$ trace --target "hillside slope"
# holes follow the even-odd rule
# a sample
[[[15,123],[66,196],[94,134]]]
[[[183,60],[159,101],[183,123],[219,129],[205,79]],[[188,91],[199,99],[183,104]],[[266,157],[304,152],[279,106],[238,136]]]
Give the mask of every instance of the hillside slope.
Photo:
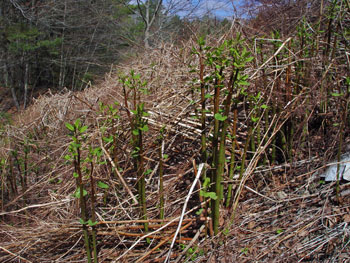
[[[230,32],[220,38],[208,36],[205,42],[189,40],[181,47],[165,44],[159,48],[144,53],[128,64],[115,67],[100,85],[78,92],[66,92],[42,95],[25,111],[16,115],[11,124],[1,126],[1,167],[0,262],[86,262],[88,256],[95,245],[99,262],[163,262],[169,254],[171,262],[329,262],[342,262],[349,258],[349,183],[342,182],[336,192],[336,183],[326,184],[318,177],[326,162],[344,151],[348,132],[348,91],[346,58],[340,42],[331,61],[320,60],[322,52],[306,55],[300,52],[299,34],[289,38],[261,39],[260,49],[253,49],[256,39],[237,40],[236,33]],[[215,165],[215,121],[221,130],[228,125],[223,141],[225,162],[220,195],[203,180],[196,181],[198,165],[203,162],[203,135],[207,138],[207,174],[217,169]],[[213,236],[212,226],[213,202],[222,198],[219,213],[219,235]],[[230,49],[235,49],[238,57],[246,59],[245,65],[227,64],[236,54]],[[215,112],[216,87],[222,89],[217,101],[220,105]],[[181,229],[174,246],[170,245],[175,235],[178,224]],[[232,86],[236,90],[232,99],[226,99]],[[230,101],[229,114],[224,116],[226,101]],[[205,101],[201,95],[201,87],[206,92]],[[163,206],[164,218],[159,219]],[[205,115],[204,130],[201,116]],[[232,85],[234,75],[238,81]],[[146,186],[142,192],[142,180]]]

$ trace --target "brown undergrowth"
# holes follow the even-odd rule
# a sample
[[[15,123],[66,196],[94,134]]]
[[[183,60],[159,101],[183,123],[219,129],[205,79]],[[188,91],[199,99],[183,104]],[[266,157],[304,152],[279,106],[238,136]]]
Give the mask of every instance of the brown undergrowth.
[[[64,160],[70,142],[64,123],[72,123],[78,118],[88,127],[87,140],[91,145],[105,147],[114,160],[103,154],[102,163],[96,167],[93,175],[96,180],[108,184],[108,190],[99,190],[95,199],[98,258],[99,262],[164,262],[168,255],[171,262],[345,262],[349,256],[349,183],[340,184],[340,198],[336,198],[333,184],[326,184],[318,177],[326,161],[336,156],[339,128],[329,126],[327,117],[332,111],[316,115],[319,82],[305,83],[319,76],[317,70],[309,74],[302,84],[296,83],[296,93],[286,95],[285,91],[292,82],[288,81],[292,58],[295,65],[302,60],[291,49],[288,38],[281,40],[279,46],[269,43],[264,46],[269,57],[261,57],[257,52],[256,59],[244,72],[250,76],[250,93],[256,95],[258,90],[262,92],[267,107],[273,106],[278,98],[284,97],[276,103],[285,103],[254,125],[271,126],[259,135],[263,137],[255,152],[249,150],[245,172],[230,179],[227,175],[227,165],[223,185],[234,183],[235,202],[220,211],[220,233],[214,237],[210,236],[210,219],[198,211],[206,206],[199,193],[200,184],[196,185],[191,195],[189,191],[195,179],[197,166],[200,162],[200,147],[201,125],[195,117],[198,97],[193,95],[194,75],[189,73],[189,67],[197,58],[191,54],[191,47],[198,45],[192,40],[180,47],[165,44],[160,48],[148,51],[128,64],[114,68],[100,85],[78,92],[47,93],[36,100],[27,110],[16,115],[12,123],[2,127],[2,190],[0,220],[0,262],[86,262],[82,229],[79,220],[79,201],[73,195],[76,189],[72,166]],[[144,98],[149,130],[144,139],[144,166],[151,171],[146,176],[146,189],[148,233],[144,233],[144,225],[138,207],[132,199],[137,181],[131,156],[130,138],[131,130],[127,122],[127,109],[119,77],[121,73],[128,73],[132,69],[147,80],[150,94]],[[237,160],[241,159],[248,132],[247,124],[251,119],[251,100],[238,103]],[[159,219],[158,148],[159,132],[164,126],[166,131],[164,137],[164,175],[165,219]],[[118,135],[114,149],[109,143],[104,144],[100,126],[112,116],[101,109],[101,104],[110,105],[118,101],[117,109],[120,117],[106,124],[105,133]],[[276,159],[269,163],[275,145],[279,143],[272,138],[279,137],[289,119],[297,120],[290,144],[286,149],[277,148]],[[228,33],[220,39],[207,39],[211,45],[234,36]],[[180,223],[180,232],[171,251],[169,246]],[[131,195],[125,188],[116,172],[116,167],[131,191]],[[277,57],[279,47],[285,57]],[[334,100],[327,106],[336,109]],[[292,81],[300,81],[296,75]],[[185,203],[188,209],[182,211]],[[336,119],[341,117],[334,113]]]

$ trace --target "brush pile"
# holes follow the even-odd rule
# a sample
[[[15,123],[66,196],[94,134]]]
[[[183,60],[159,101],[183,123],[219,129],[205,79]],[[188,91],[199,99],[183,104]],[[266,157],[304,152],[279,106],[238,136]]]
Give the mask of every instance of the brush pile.
[[[1,124],[1,163],[0,262],[9,262],[183,262],[342,262],[350,257],[350,229],[349,225],[350,183],[338,182],[326,184],[319,176],[327,161],[342,154],[347,143],[349,90],[350,81],[349,70],[348,36],[328,37],[330,43],[323,43],[302,20],[297,35],[283,38],[276,34],[271,39],[247,37],[238,52],[248,52],[252,58],[240,72],[241,78],[228,115],[224,116],[225,100],[230,88],[230,68],[222,66],[218,71],[217,53],[228,57],[225,48],[241,29],[236,25],[221,38],[207,38],[204,43],[197,39],[184,43],[182,48],[167,43],[146,53],[128,64],[114,68],[101,83],[79,92],[64,91],[56,94],[47,93],[39,98],[25,111],[16,115],[12,123]],[[228,126],[225,138],[224,171],[220,197],[203,178],[198,166],[203,160],[203,133],[206,137],[208,156],[205,168],[208,174],[215,169],[214,162],[215,120],[225,124],[226,118]],[[221,200],[218,221],[219,233],[213,236],[213,210],[209,205],[217,199]],[[219,111],[215,112],[214,100],[216,87],[222,88]],[[200,119],[205,104],[205,130]],[[204,101],[199,92],[202,86],[207,91]]]

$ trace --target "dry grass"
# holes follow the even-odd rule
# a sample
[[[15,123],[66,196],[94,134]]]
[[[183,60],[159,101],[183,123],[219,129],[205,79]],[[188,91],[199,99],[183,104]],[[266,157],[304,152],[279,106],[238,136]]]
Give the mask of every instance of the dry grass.
[[[169,44],[145,53],[128,64],[114,68],[99,85],[76,93],[66,91],[58,94],[47,94],[40,97],[26,111],[16,115],[12,125],[5,126],[2,153],[3,158],[10,161],[9,152],[19,146],[30,136],[31,153],[29,162],[32,166],[28,175],[28,186],[25,190],[19,187],[17,195],[10,195],[2,200],[0,216],[0,262],[86,262],[81,228],[78,222],[79,214],[78,202],[72,195],[76,189],[72,174],[73,168],[65,163],[63,157],[67,152],[69,141],[65,124],[79,118],[89,127],[89,140],[97,145],[101,136],[97,123],[106,118],[99,111],[98,102],[108,103],[120,102],[120,115],[125,116],[122,89],[117,77],[120,72],[128,72],[133,69],[149,82],[151,96],[145,97],[150,129],[145,142],[147,167],[155,170],[148,177],[147,195],[152,242],[146,243],[136,206],[108,165],[97,168],[95,177],[108,183],[111,187],[105,197],[102,192],[97,198],[98,238],[99,262],[150,262],[163,262],[176,229],[184,202],[194,178],[193,161],[199,161],[200,123],[191,118],[194,111],[191,94],[191,77],[188,73],[188,65],[193,61],[190,52],[194,42],[190,41],[181,48]],[[341,203],[335,204],[333,186],[320,184],[319,179],[313,172],[323,163],[321,159],[306,158],[303,162],[254,170],[246,174],[234,220],[226,233],[213,238],[196,234],[205,221],[194,213],[199,209],[198,190],[191,196],[179,242],[192,245],[192,252],[183,253],[178,244],[171,257],[174,262],[184,262],[191,259],[197,262],[345,262],[349,257],[349,207],[348,184],[342,185]],[[157,151],[154,143],[160,129],[165,124],[167,128],[165,153],[170,156],[165,165],[166,219],[163,223],[154,219],[158,216]],[[123,176],[132,189],[136,181],[130,169],[131,163],[128,142],[128,127],[126,118],[121,118],[110,130],[117,128],[121,130],[119,145],[122,150],[118,155],[119,163],[124,169]],[[222,225],[229,224],[233,209],[222,210]],[[243,127],[238,141],[243,143],[245,132]],[[251,75],[258,71],[258,67],[249,69]]]

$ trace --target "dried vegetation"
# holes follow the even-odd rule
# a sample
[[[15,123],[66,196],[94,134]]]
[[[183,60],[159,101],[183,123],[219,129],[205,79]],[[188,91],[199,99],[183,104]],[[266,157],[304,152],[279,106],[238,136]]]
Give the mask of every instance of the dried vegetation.
[[[200,103],[198,73],[199,58],[190,52],[199,44],[191,39],[180,47],[167,44],[141,55],[128,64],[114,68],[100,84],[80,92],[47,93],[39,98],[26,111],[16,115],[11,124],[3,124],[1,128],[1,171],[0,262],[87,262],[80,212],[73,165],[65,159],[71,142],[65,125],[79,119],[88,129],[81,147],[83,157],[88,155],[88,146],[104,149],[94,168],[90,168],[88,162],[82,164],[86,174],[103,183],[101,188],[95,186],[96,200],[92,200],[88,176],[83,177],[88,191],[87,203],[94,206],[97,225],[91,224],[86,228],[96,230],[98,262],[164,262],[167,258],[172,262],[345,262],[350,256],[349,183],[340,184],[337,191],[337,183],[326,184],[318,177],[326,163],[345,151],[348,133],[349,67],[349,36],[336,31],[337,36],[326,37],[324,31],[314,34],[310,24],[300,21],[298,33],[284,38],[275,34],[270,38],[256,38],[246,35],[245,46],[255,58],[244,70],[250,84],[238,104],[237,131],[235,139],[227,138],[226,158],[230,159],[232,142],[235,144],[236,175],[229,179],[229,162],[225,167],[223,182],[224,189],[233,184],[233,201],[220,211],[220,234],[211,237],[211,219],[199,208],[206,208],[205,199],[199,193],[200,182],[193,187],[201,157],[201,124],[197,117]],[[143,164],[145,169],[147,218],[141,217],[139,207],[133,199],[138,192],[132,141],[133,128],[128,121],[128,111],[131,106],[125,104],[123,85],[119,80],[122,73],[127,74],[132,70],[140,74],[142,79],[147,81],[148,95],[140,95],[147,112],[148,129],[143,138]],[[159,194],[159,133],[164,126],[164,192]],[[226,39],[234,38],[241,27],[234,25],[222,38],[206,38],[207,46],[217,47]],[[340,11],[339,25],[349,25],[349,11],[344,7]],[[158,219],[161,194],[165,198],[164,219]],[[240,175],[238,166],[246,153],[245,169]],[[215,118],[208,113],[206,122],[210,128]],[[197,70],[189,74],[189,65],[193,65]],[[229,113],[230,126],[234,121],[234,115]],[[117,110],[119,118],[113,115],[113,107]],[[101,105],[114,105],[114,101],[119,103],[110,108]],[[174,235],[179,225],[181,234]],[[88,217],[94,209],[89,208]],[[148,234],[144,231],[147,222]]]

